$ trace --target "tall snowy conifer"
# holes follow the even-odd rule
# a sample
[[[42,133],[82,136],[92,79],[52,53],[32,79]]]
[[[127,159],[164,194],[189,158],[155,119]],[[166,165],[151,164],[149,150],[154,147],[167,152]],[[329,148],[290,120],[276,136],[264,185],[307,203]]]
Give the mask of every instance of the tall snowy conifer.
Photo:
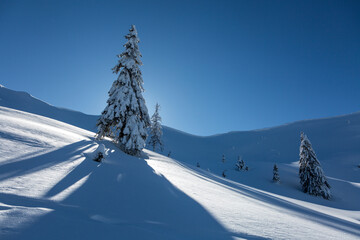
[[[152,146],[154,152],[157,148],[158,147],[160,151],[163,151],[163,144],[161,139],[162,135],[161,117],[160,117],[159,113],[160,105],[157,103],[155,107],[155,111],[151,118],[151,122],[150,135],[149,145]]]
[[[299,171],[300,183],[302,187],[303,192],[313,195],[317,196],[321,196],[325,199],[329,199],[331,197],[330,190],[330,186],[318,160],[313,149],[309,140],[305,134],[301,133],[300,155],[299,166]]]
[[[111,88],[108,93],[109,97],[107,104],[100,118],[97,123],[98,128],[97,139],[100,139],[106,136],[114,136],[114,140],[118,145],[121,150],[130,155],[138,155],[145,145],[147,134],[146,130],[150,125],[150,120],[142,93],[144,91],[143,84],[142,74],[139,67],[143,64],[140,59],[141,55],[138,46],[139,40],[135,26],[133,24],[125,37],[127,41],[124,45],[125,51],[118,55],[119,59],[117,65],[112,69],[114,74],[119,74],[118,78],[113,83]]]

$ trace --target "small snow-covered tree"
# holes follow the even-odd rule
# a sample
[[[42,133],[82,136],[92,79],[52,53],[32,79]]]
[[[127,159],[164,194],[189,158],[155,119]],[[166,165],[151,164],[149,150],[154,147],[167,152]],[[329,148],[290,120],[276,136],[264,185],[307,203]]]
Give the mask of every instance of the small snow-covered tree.
[[[108,154],[108,150],[105,146],[104,144],[99,144],[97,148],[93,154],[93,160],[97,162],[101,162],[105,159]]]
[[[150,120],[142,93],[144,91],[143,84],[142,74],[140,70],[141,60],[140,61],[141,54],[138,47],[139,40],[135,26],[133,24],[125,37],[127,41],[124,46],[126,51],[117,56],[120,58],[117,65],[113,69],[113,73],[119,74],[118,78],[113,83],[109,92],[109,98],[107,101],[107,105],[97,123],[98,128],[97,139],[100,139],[106,136],[114,136],[114,140],[122,151],[131,155],[138,155],[144,147],[147,136],[146,128],[150,126]]]
[[[225,163],[226,159],[224,153],[222,156],[222,162]]]
[[[235,168],[239,171],[244,169],[243,168],[245,164],[242,158],[239,156],[237,162],[235,166],[237,167]]]
[[[321,196],[325,199],[329,199],[331,196],[330,190],[330,186],[318,160],[310,142],[306,135],[303,133],[301,133],[301,137],[299,167],[299,171],[300,183],[302,187],[303,192],[313,195],[317,196]]]
[[[280,176],[279,178],[278,168],[276,164],[274,164],[273,171],[273,181],[276,182],[280,182]]]
[[[160,151],[163,151],[163,143],[161,139],[162,135],[161,117],[160,117],[159,113],[160,105],[157,103],[155,107],[155,111],[151,118],[150,136],[149,145],[152,146],[154,152],[158,147]]]

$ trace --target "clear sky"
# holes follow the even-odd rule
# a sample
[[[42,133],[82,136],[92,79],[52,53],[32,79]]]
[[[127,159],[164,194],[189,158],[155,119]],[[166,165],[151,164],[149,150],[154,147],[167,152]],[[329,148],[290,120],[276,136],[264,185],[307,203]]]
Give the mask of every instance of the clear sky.
[[[90,114],[100,114],[106,104],[107,93],[116,77],[110,70],[117,62],[116,54],[123,52],[124,36],[132,24],[136,24],[141,42],[139,46],[143,56],[144,95],[151,115],[154,110],[155,103],[160,102],[163,124],[198,135],[207,135],[237,130],[248,130],[273,126],[298,120],[332,116],[360,111],[360,1],[266,1],[153,1],[106,1],[76,0],[70,1],[0,0],[0,84],[12,89],[26,91],[39,98],[54,105],[81,111]]]

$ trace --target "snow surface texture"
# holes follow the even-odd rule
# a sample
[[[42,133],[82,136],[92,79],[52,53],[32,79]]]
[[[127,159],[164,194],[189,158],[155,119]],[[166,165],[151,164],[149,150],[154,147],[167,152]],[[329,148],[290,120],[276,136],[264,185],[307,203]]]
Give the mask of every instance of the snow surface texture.
[[[131,157],[122,153],[107,140],[94,142],[94,133],[48,118],[7,108],[0,107],[0,239],[114,239],[268,239],[358,239],[360,235],[360,212],[359,149],[360,113],[334,118],[299,122],[275,128],[257,131],[232,133],[208,137],[199,137],[164,127],[164,137],[165,153],[172,150],[172,156],[182,161],[177,161],[146,150],[141,158]],[[303,130],[311,137],[314,148],[332,187],[332,200],[327,200],[302,193],[298,175],[299,129]],[[90,158],[100,143],[109,149],[107,158],[101,164],[95,162]],[[235,164],[238,155],[242,156],[250,171],[236,171]],[[272,172],[275,161],[279,169],[280,184],[272,183]],[[225,180],[220,174],[227,169]],[[221,161],[223,153],[226,158],[225,164]],[[201,168],[194,167],[199,161]]]

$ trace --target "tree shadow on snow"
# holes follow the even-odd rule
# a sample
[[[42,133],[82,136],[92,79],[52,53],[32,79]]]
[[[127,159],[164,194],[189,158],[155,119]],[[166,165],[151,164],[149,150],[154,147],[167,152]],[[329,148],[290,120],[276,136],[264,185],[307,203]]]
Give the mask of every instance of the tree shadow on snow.
[[[82,140],[82,141],[67,145],[61,148],[55,150],[35,157],[29,158],[24,158],[18,161],[7,163],[0,166],[0,182],[7,179],[24,175],[43,170],[44,169],[49,168],[57,164],[62,163],[66,161],[71,161],[72,158],[77,155],[82,155],[83,151],[91,147],[91,141]]]
[[[261,202],[270,204],[281,208],[285,208],[293,212],[293,214],[324,225],[358,236],[360,233],[358,224],[333,216],[325,214],[286,200],[267,193],[259,190],[255,188],[249,187],[243,184],[232,181],[206,172],[193,167],[188,166],[177,161],[174,162],[185,168],[190,170],[189,173],[206,181],[210,181],[215,184],[219,185],[230,190],[241,194],[250,198],[255,199]]]
[[[46,199],[35,199],[8,194],[0,194],[0,200],[6,204],[19,206],[38,207],[53,209],[53,211],[35,219],[29,224],[18,231],[18,235],[9,236],[9,238],[26,239],[156,239],[164,239],[168,240],[175,239],[231,239],[235,236],[250,239],[265,239],[259,236],[235,234],[228,231],[198,203],[170,183],[166,178],[153,172],[152,168],[142,159],[128,156],[116,148],[101,165],[88,158],[80,164],[64,178],[48,191],[45,197],[51,197],[61,192],[85,176],[89,175],[86,181],[66,198],[60,202],[51,201]],[[75,153],[80,154],[74,150],[87,144],[80,142],[72,147],[63,148],[60,153],[69,156]],[[16,175],[18,176],[35,168],[46,165],[45,161],[39,160],[35,162],[36,167],[29,165]],[[103,141],[109,147],[114,148],[112,143]]]

